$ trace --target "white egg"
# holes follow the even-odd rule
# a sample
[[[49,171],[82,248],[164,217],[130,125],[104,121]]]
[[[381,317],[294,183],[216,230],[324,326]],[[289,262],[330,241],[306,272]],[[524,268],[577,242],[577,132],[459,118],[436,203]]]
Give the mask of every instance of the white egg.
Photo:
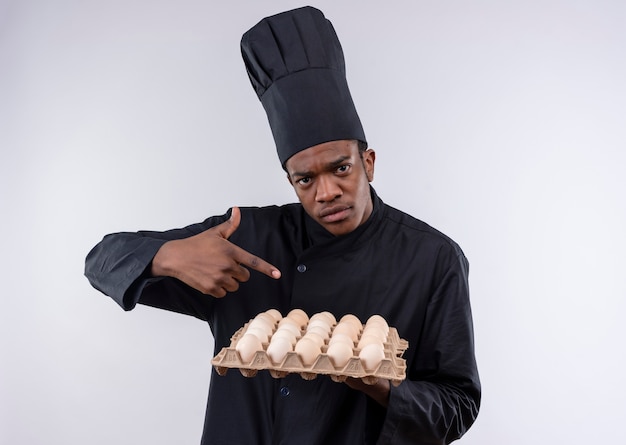
[[[301,330],[297,324],[291,319],[287,318],[283,318],[279,324],[277,331],[283,329],[291,331],[296,337],[296,338],[300,338],[301,336]]]
[[[323,340],[327,340],[329,338],[330,334],[330,329],[326,329],[320,326],[315,326],[307,328],[306,333],[313,333],[323,338]]]
[[[363,329],[362,328],[362,323],[359,318],[352,314],[347,314],[343,316],[342,316],[340,320],[340,322],[347,322],[352,324],[359,330]]]
[[[285,317],[281,319],[278,324],[279,327],[286,324],[290,324],[295,326],[299,328],[299,322],[296,320],[292,318],[288,317]]]
[[[365,325],[366,329],[369,326],[375,326],[379,327],[384,331],[385,335],[387,335],[389,330],[389,327],[387,321],[381,316],[377,314],[375,314],[368,318],[368,319]]]
[[[297,322],[300,328],[304,328],[308,322],[309,318],[305,311],[301,309],[293,309],[287,314],[287,318],[291,318]]]
[[[283,328],[278,328],[273,334],[270,340],[271,341],[272,341],[276,338],[282,338],[288,340],[292,346],[296,344],[297,340],[297,338],[295,334],[289,329],[282,327]]]
[[[331,329],[331,326],[326,320],[322,319],[318,319],[314,320],[311,320],[308,324],[306,328],[307,332],[314,328],[318,328],[323,330],[324,332],[329,333]]]
[[[249,334],[254,335],[260,340],[265,343],[268,342],[271,332],[269,333],[261,327],[256,327],[252,326],[254,327],[248,327],[248,328],[245,332],[245,334]]]
[[[280,364],[284,359],[288,352],[293,351],[293,346],[290,341],[286,338],[282,338],[273,338],[268,347],[266,351],[272,363],[276,364]]]
[[[310,320],[317,319],[319,318],[324,319],[329,322],[329,325],[332,326],[336,324],[336,319],[332,313],[328,311],[322,311],[324,312],[319,312],[313,315],[310,319]]]
[[[256,328],[261,329],[268,334],[268,335],[272,333],[274,327],[273,323],[268,322],[266,319],[260,318],[254,318],[248,325],[248,329],[252,328]]]
[[[361,349],[370,344],[378,344],[384,347],[383,343],[379,336],[377,335],[366,335],[364,334],[359,340],[358,344],[358,348]]]
[[[368,323],[377,322],[381,322],[384,324],[386,324],[386,322],[385,318],[378,314],[373,314],[373,315],[369,317],[366,321],[366,325]]]
[[[361,337],[366,336],[374,336],[380,339],[380,341],[384,343],[386,340],[387,336],[386,332],[383,327],[375,325],[371,325],[367,326],[367,324],[363,331]]]
[[[351,347],[353,347],[355,342],[353,341],[351,337],[345,334],[337,333],[333,333],[329,340],[329,346],[335,343],[340,342],[348,344]]]
[[[316,360],[321,353],[321,349],[315,341],[315,340],[308,338],[301,338],[296,344],[294,348],[295,351],[298,355],[305,366],[309,366],[313,365]]]
[[[273,308],[268,310],[264,312],[269,315],[273,318],[275,322],[278,322],[283,318],[281,312],[276,309]]]
[[[384,358],[385,358],[384,349],[382,345],[374,343],[366,345],[360,352],[359,357],[366,371],[372,371],[376,370]]]
[[[324,345],[325,343],[325,339],[320,335],[314,332],[306,332],[302,338],[303,339],[311,339],[315,341],[321,349]]]
[[[263,350],[262,344],[260,339],[254,335],[250,334],[244,334],[238,341],[235,347],[236,351],[240,353],[239,354],[243,363],[246,364],[251,362],[256,352]]]
[[[333,364],[336,368],[343,368],[354,355],[354,352],[351,346],[346,343],[342,342],[336,342],[328,347],[327,354],[329,358]]]
[[[275,321],[273,316],[266,312],[260,312],[262,313],[258,313],[254,318],[255,319],[262,319],[266,320],[271,323],[274,323]]]
[[[332,335],[338,334],[342,334],[347,335],[354,341],[358,340],[359,330],[355,326],[355,325],[351,323],[346,321],[342,322],[340,321],[333,330]]]

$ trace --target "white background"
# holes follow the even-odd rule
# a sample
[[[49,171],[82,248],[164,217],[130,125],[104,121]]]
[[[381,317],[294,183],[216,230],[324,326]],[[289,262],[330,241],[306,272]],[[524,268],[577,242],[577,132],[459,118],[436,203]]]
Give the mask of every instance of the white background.
[[[263,17],[304,4],[292,1],[108,0],[0,0],[0,162],[2,303],[0,317],[0,443],[14,445],[199,444],[213,352],[210,330],[196,319],[142,307],[128,314],[89,286],[82,274],[85,254],[105,234],[114,231],[181,227],[237,205],[281,204],[295,199],[277,161],[266,117],[248,81],[239,52],[239,37]],[[483,407],[474,428],[458,443],[508,445],[618,443],[623,437],[626,361],[624,344],[626,210],[624,202],[626,155],[626,3],[617,0],[417,1],[320,1],[316,3],[333,22],[345,49],[350,86],[371,146],[378,151],[375,187],[383,199],[444,231],[462,246],[470,261],[477,354],[484,390]]]

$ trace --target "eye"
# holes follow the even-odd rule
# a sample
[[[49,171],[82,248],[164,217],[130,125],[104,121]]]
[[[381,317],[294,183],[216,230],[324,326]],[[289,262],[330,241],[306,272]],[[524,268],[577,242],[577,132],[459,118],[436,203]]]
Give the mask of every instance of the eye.
[[[304,186],[310,183],[311,179],[310,177],[304,177],[300,179],[299,179],[296,181],[299,185]]]
[[[340,174],[344,174],[349,172],[351,165],[349,164],[344,164],[346,165],[342,165],[337,168],[336,172]]]

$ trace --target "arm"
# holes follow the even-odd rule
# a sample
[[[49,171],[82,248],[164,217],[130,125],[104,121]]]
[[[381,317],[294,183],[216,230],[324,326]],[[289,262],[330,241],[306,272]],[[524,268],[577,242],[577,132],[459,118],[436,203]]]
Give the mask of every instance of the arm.
[[[440,278],[435,281],[435,286],[427,305],[419,335],[411,347],[413,351],[411,360],[407,362],[407,379],[397,387],[390,387],[385,425],[378,444],[447,444],[461,437],[475,421],[480,405],[481,389],[474,354],[474,342],[467,273],[467,262],[463,254],[449,254],[441,269]]]
[[[205,294],[221,297],[237,289],[240,282],[248,280],[250,272],[246,267],[254,269],[274,278],[280,278],[280,273],[277,268],[229,242],[228,239],[239,226],[241,216],[239,209],[235,207],[227,221],[226,216],[207,219],[204,223],[166,232],[153,232],[119,233],[106,236],[89,254],[86,259],[85,274],[94,287],[112,298],[126,310],[132,309],[138,302],[146,286],[164,277],[171,277]]]

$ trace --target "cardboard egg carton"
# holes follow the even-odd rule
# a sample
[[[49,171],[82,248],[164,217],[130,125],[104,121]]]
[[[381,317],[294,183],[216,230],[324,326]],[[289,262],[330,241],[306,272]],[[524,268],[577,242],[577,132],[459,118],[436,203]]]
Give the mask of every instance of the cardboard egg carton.
[[[218,375],[223,376],[231,368],[236,368],[246,377],[253,377],[261,370],[267,370],[273,378],[281,378],[292,373],[296,373],[306,380],[313,380],[319,375],[329,375],[331,379],[337,382],[344,382],[348,377],[359,378],[366,384],[375,384],[379,378],[390,380],[392,385],[397,386],[406,378],[406,361],[401,357],[408,346],[408,342],[400,338],[396,329],[390,326],[386,341],[383,343],[385,357],[376,369],[370,370],[365,370],[358,355],[360,350],[357,346],[353,348],[354,354],[342,368],[335,367],[326,352],[328,348],[328,340],[322,348],[322,352],[310,366],[305,365],[295,351],[288,352],[280,364],[273,364],[266,352],[269,342],[262,342],[263,350],[256,351],[251,361],[247,363],[243,362],[239,353],[235,348],[238,341],[245,332],[249,323],[247,323],[231,337],[231,346],[223,348],[213,359],[212,363]]]

